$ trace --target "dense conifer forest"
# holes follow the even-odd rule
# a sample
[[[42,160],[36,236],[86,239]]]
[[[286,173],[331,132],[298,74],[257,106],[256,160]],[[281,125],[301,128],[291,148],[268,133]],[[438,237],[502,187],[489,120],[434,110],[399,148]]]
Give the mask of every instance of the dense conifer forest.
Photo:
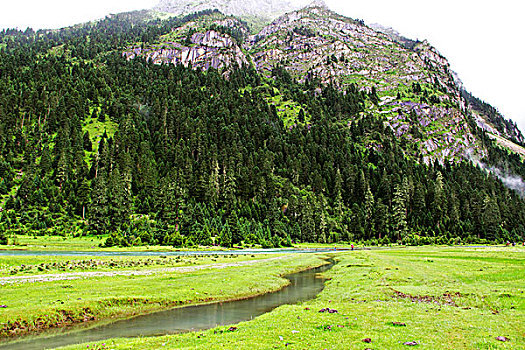
[[[479,243],[524,239],[525,225],[525,203],[520,194],[505,187],[500,180],[471,162],[426,165],[404,150],[414,146],[398,140],[382,119],[363,115],[366,103],[377,103],[377,96],[353,85],[343,92],[331,86],[321,86],[314,77],[299,85],[283,68],[275,68],[270,78],[259,75],[252,67],[237,67],[226,73],[212,69],[203,72],[175,65],[156,65],[139,58],[127,62],[121,51],[129,43],[150,41],[200,14],[160,21],[143,22],[144,12],[114,16],[95,23],[54,31],[2,31],[0,39],[0,245],[16,234],[48,235],[109,235],[105,246],[163,244],[179,247],[201,245],[281,247],[297,242],[347,242],[424,244]],[[523,176],[525,172],[522,159],[494,146],[489,138],[479,131],[490,155],[482,162],[501,165]],[[267,101],[276,93],[303,106],[295,124],[286,127],[276,108]],[[356,116],[352,123],[341,122],[349,116]]]

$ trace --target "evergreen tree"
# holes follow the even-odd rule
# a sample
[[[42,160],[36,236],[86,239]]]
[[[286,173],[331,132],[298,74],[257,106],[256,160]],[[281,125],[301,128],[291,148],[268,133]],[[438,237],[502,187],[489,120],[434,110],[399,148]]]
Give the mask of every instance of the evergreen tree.
[[[218,238],[218,244],[223,247],[231,248],[233,243],[232,240],[232,234],[230,228],[228,224],[225,224]]]
[[[486,239],[493,241],[496,239],[500,230],[501,218],[500,211],[497,203],[494,199],[487,195],[484,202],[483,222],[483,226],[485,229],[486,235]]]
[[[109,224],[108,219],[108,213],[109,213],[106,181],[104,176],[98,176],[93,182],[92,194],[91,199],[91,203],[89,206],[89,230],[95,234],[104,234],[107,229]]]
[[[89,131],[86,131],[83,137],[83,148],[85,151],[92,152],[92,144],[91,139],[89,133]]]
[[[0,224],[0,245],[7,245],[8,243],[8,238],[3,228],[2,229],[2,224]]]
[[[89,206],[90,202],[90,189],[88,184],[86,180],[83,180],[80,185],[77,192],[77,212],[81,215],[82,219],[85,219],[86,213],[86,208]]]
[[[393,227],[395,236],[397,240],[403,240],[406,236],[408,232],[407,221],[407,211],[408,189],[408,184],[406,178],[404,178],[402,183],[395,186],[392,205],[392,211]]]

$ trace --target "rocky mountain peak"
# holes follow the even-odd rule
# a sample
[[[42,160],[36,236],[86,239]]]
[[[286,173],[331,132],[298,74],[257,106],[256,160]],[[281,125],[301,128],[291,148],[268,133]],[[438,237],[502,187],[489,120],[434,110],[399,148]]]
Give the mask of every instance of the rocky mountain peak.
[[[466,101],[462,95],[462,86],[446,58],[426,40],[422,41],[406,38],[393,29],[375,25],[366,26],[362,21],[342,16],[330,10],[323,0],[315,0],[309,4],[283,14],[253,35],[249,35],[249,29],[243,22],[222,14],[203,15],[163,36],[156,44],[132,46],[123,53],[129,59],[141,56],[159,64],[164,63],[180,64],[198,69],[206,70],[212,67],[221,70],[227,77],[232,66],[253,65],[262,76],[271,79],[275,67],[282,67],[300,83],[315,81],[325,85],[331,85],[343,90],[358,88],[363,93],[373,97],[363,115],[349,115],[345,121],[348,125],[365,114],[381,119],[390,127],[396,136],[414,147],[406,149],[410,154],[428,164],[436,161],[440,163],[459,162],[474,154],[480,158],[485,157],[485,150],[470,125],[471,109],[478,109],[476,124],[497,136],[506,137],[519,143],[523,142],[523,137],[511,123],[500,123],[501,118],[490,108],[477,101]],[[277,0],[212,0],[207,2],[202,1],[203,9],[218,9],[225,14],[274,13]],[[195,3],[190,0],[160,0],[165,4],[185,4],[195,10]],[[284,6],[299,5],[301,0],[288,0]]]
[[[325,2],[324,0],[315,0],[309,4],[306,8],[316,8],[329,9],[329,8]]]
[[[285,13],[300,9],[305,3],[305,1],[299,0],[208,0],[160,0],[157,6],[154,7],[154,10],[162,12],[172,13],[176,15],[183,15],[205,10],[210,9],[216,9],[227,15],[237,16],[243,18],[249,17],[270,20],[277,18]]]

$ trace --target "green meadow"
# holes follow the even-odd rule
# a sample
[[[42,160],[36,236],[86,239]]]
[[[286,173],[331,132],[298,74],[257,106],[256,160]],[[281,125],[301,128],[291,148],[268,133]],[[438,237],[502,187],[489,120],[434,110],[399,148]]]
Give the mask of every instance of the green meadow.
[[[7,308],[0,308],[0,339],[5,340],[19,335],[34,334],[49,329],[79,325],[92,326],[118,319],[179,306],[244,298],[277,290],[289,283],[282,275],[320,265],[324,263],[318,256],[308,255],[298,259],[294,256],[273,255],[264,255],[185,257],[178,259],[169,259],[167,264],[158,264],[164,258],[129,258],[93,259],[99,262],[113,262],[112,266],[103,263],[99,268],[86,266],[89,259],[53,258],[44,264],[50,265],[66,263],[76,268],[45,272],[43,277],[66,276],[75,273],[80,276],[76,279],[25,281],[32,278],[41,278],[42,272],[36,270],[19,272],[9,277],[0,277],[0,304]],[[22,258],[0,257],[4,270],[19,267],[23,260],[25,266],[41,266],[43,257],[26,257]],[[5,283],[11,277],[23,277],[25,282]],[[101,276],[86,276],[94,270],[107,275]],[[148,274],[140,274],[147,269]]]
[[[236,331],[228,331],[229,326],[198,332],[159,337],[130,339],[112,339],[104,342],[107,349],[343,349],[406,349],[410,348],[433,349],[525,349],[525,250],[521,248],[415,248],[344,252],[331,254],[338,263],[324,276],[330,278],[324,290],[316,299],[296,305],[285,305],[251,321],[238,324]],[[72,346],[67,349],[85,349],[87,345],[101,347],[101,343]],[[333,313],[319,312],[323,307],[338,311]],[[298,260],[309,259],[305,256],[294,256]],[[507,341],[499,341],[496,337],[505,337]]]
[[[434,349],[525,349],[525,249],[521,247],[470,248],[466,247],[417,247],[370,250],[345,251],[316,254],[173,257],[0,257],[0,278],[16,276],[27,278],[38,275],[56,275],[96,271],[109,275],[63,280],[4,284],[0,286],[0,304],[8,307],[0,309],[1,340],[11,339],[14,335],[37,334],[45,330],[68,326],[90,327],[137,315],[174,307],[244,298],[280,289],[288,283],[284,275],[323,264],[326,258],[332,258],[337,263],[323,276],[328,278],[325,289],[313,300],[294,305],[285,305],[248,322],[225,326],[203,331],[161,337],[109,339],[102,342],[72,346],[67,349],[156,349],[397,349],[417,348]],[[8,273],[23,264],[27,270]],[[119,273],[134,270],[137,274],[119,275]],[[139,273],[145,270],[154,272],[145,276]],[[38,271],[42,266],[49,266],[50,270]],[[227,267],[215,268],[222,264],[232,264]],[[324,309],[337,312],[319,312]],[[179,267],[185,269],[167,271]],[[505,342],[497,339],[505,336]]]
[[[191,249],[177,248],[170,246],[165,246],[157,245],[153,246],[149,245],[126,247],[119,247],[103,248],[99,245],[104,243],[109,235],[91,236],[80,236],[80,237],[66,236],[68,237],[52,235],[37,236],[29,235],[16,235],[16,245],[8,246],[8,249],[24,250],[71,251],[119,251],[123,252],[136,251],[170,251],[189,250]],[[200,247],[199,250],[223,250],[226,248],[220,247],[213,247]],[[9,242],[12,242],[12,237]]]

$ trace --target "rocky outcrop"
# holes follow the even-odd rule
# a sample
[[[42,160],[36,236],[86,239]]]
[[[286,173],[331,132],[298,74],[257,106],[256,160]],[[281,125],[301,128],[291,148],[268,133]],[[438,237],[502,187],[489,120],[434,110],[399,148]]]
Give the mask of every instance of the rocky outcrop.
[[[426,41],[411,41],[393,30],[381,28],[373,29],[362,22],[341,16],[329,10],[323,0],[316,0],[305,8],[282,15],[264,28],[256,35],[249,36],[245,43],[236,42],[228,35],[215,30],[208,30],[198,19],[174,30],[175,41],[164,40],[156,46],[131,48],[124,53],[129,60],[141,55],[158,63],[168,63],[179,64],[205,70],[210,68],[223,69],[234,65],[253,64],[260,73],[270,78],[274,66],[283,65],[293,77],[302,82],[309,77],[316,76],[323,84],[332,84],[343,89],[352,83],[368,93],[375,89],[379,96],[379,103],[369,105],[366,112],[384,119],[398,137],[414,145],[411,149],[415,157],[423,156],[424,162],[437,161],[444,163],[469,158],[474,154],[481,157],[485,154],[481,144],[475,138],[468,122],[471,114],[470,105],[464,98],[460,81],[451,70],[448,60]],[[234,18],[224,16],[212,19],[215,25],[248,33],[247,29]],[[249,13],[238,2],[217,0],[208,5],[222,10],[229,5],[228,13],[238,13],[232,9],[238,5],[243,14]],[[493,127],[478,113],[475,118],[479,126],[501,137],[502,132]],[[271,0],[253,6],[273,6]],[[359,117],[348,115],[348,123]],[[166,0],[160,3],[176,3]]]
[[[427,42],[414,42],[409,46],[382,32],[377,31],[357,21],[337,15],[321,4],[314,4],[310,7],[284,15],[263,29],[257,36],[251,37],[245,47],[251,54],[258,70],[269,76],[274,66],[284,63],[288,71],[301,82],[313,74],[323,83],[342,87],[354,83],[367,92],[375,86],[381,98],[379,104],[371,106],[367,112],[385,118],[397,136],[417,145],[414,152],[423,154],[427,162],[436,160],[440,162],[458,161],[477,148],[476,141],[468,125],[464,111],[468,108],[465,104],[446,58]],[[350,120],[359,116],[349,116]]]
[[[191,46],[182,44],[177,42],[164,42],[160,45],[145,48],[139,47],[133,47],[124,52],[125,57],[129,60],[139,56],[147,58],[157,64],[171,64],[189,66],[199,69],[206,70],[210,68],[214,68],[220,70],[236,65],[240,67],[248,63],[248,59],[240,48],[230,36],[213,30],[209,30],[203,33],[194,33],[191,37]]]

